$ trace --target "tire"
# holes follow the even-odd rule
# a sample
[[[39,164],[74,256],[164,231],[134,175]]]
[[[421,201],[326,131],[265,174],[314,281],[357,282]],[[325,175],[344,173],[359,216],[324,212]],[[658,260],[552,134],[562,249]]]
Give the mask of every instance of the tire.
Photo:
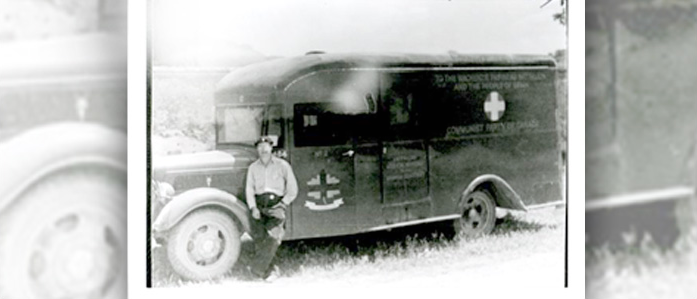
[[[120,299],[126,297],[126,175],[121,171],[114,171],[95,167],[65,170],[55,173],[32,186],[23,193],[4,210],[0,212],[0,298],[8,299],[53,298],[91,298]]]
[[[457,235],[465,237],[471,237],[489,234],[494,228],[496,220],[496,205],[492,196],[486,191],[476,191],[463,196],[458,205],[459,211],[461,217],[454,221],[454,227]]]
[[[239,231],[233,219],[227,214],[221,210],[209,207],[196,210],[190,213],[169,232],[167,243],[167,256],[172,269],[184,279],[196,281],[207,280],[222,276],[232,269],[240,254],[241,243]]]

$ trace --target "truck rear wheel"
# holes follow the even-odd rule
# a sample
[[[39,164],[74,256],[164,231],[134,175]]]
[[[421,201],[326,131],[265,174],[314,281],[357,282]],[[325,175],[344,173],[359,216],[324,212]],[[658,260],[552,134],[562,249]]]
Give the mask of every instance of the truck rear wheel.
[[[476,191],[466,195],[460,200],[459,207],[460,217],[454,221],[454,226],[455,230],[458,235],[467,237],[478,236],[490,233],[494,228],[496,220],[496,205],[492,196],[486,191]]]
[[[220,277],[229,271],[234,265],[239,257],[241,244],[240,232],[232,218],[221,210],[214,208],[201,208],[188,215],[170,231],[167,243],[167,255],[170,263],[175,272],[185,279],[197,281]]]
[[[31,187],[0,213],[0,298],[14,299],[45,298],[126,298],[126,214],[125,203],[126,195],[125,174],[99,168],[78,168],[56,173]]]

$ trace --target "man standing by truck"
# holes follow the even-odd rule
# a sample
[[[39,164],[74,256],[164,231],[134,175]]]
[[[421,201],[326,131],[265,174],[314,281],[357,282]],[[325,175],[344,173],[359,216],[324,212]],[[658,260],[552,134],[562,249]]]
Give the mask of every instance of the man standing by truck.
[[[284,233],[284,226],[287,208],[297,196],[298,190],[297,181],[290,165],[287,161],[272,155],[273,139],[269,137],[262,137],[254,143],[260,158],[249,166],[246,183],[246,198],[253,219],[252,230],[252,237],[254,241],[254,254],[250,267],[250,271],[259,278],[266,279],[272,271],[271,263],[278,247],[281,243]]]

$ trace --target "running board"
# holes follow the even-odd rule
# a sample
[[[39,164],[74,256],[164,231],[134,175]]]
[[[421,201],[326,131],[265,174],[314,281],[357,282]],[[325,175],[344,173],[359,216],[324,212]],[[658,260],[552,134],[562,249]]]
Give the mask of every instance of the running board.
[[[586,200],[585,208],[586,212],[591,212],[596,210],[607,209],[651,203],[655,202],[677,200],[694,195],[694,191],[693,187],[679,186],[669,188],[640,192],[603,198],[590,200]]]
[[[532,205],[526,206],[526,211],[541,209],[552,207],[558,207],[563,206],[566,204],[564,200],[559,200],[561,201],[557,201],[539,204]]]

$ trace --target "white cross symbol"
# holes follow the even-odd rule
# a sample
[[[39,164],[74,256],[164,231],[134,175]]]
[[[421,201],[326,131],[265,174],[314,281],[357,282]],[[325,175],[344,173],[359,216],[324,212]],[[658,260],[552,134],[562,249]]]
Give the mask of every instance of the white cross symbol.
[[[505,110],[505,102],[498,92],[492,91],[488,96],[484,104],[484,108],[487,118],[492,121],[498,121],[501,117]]]
[[[75,106],[78,116],[78,117],[80,121],[84,121],[89,104],[88,100],[85,96],[81,96],[76,99]]]

